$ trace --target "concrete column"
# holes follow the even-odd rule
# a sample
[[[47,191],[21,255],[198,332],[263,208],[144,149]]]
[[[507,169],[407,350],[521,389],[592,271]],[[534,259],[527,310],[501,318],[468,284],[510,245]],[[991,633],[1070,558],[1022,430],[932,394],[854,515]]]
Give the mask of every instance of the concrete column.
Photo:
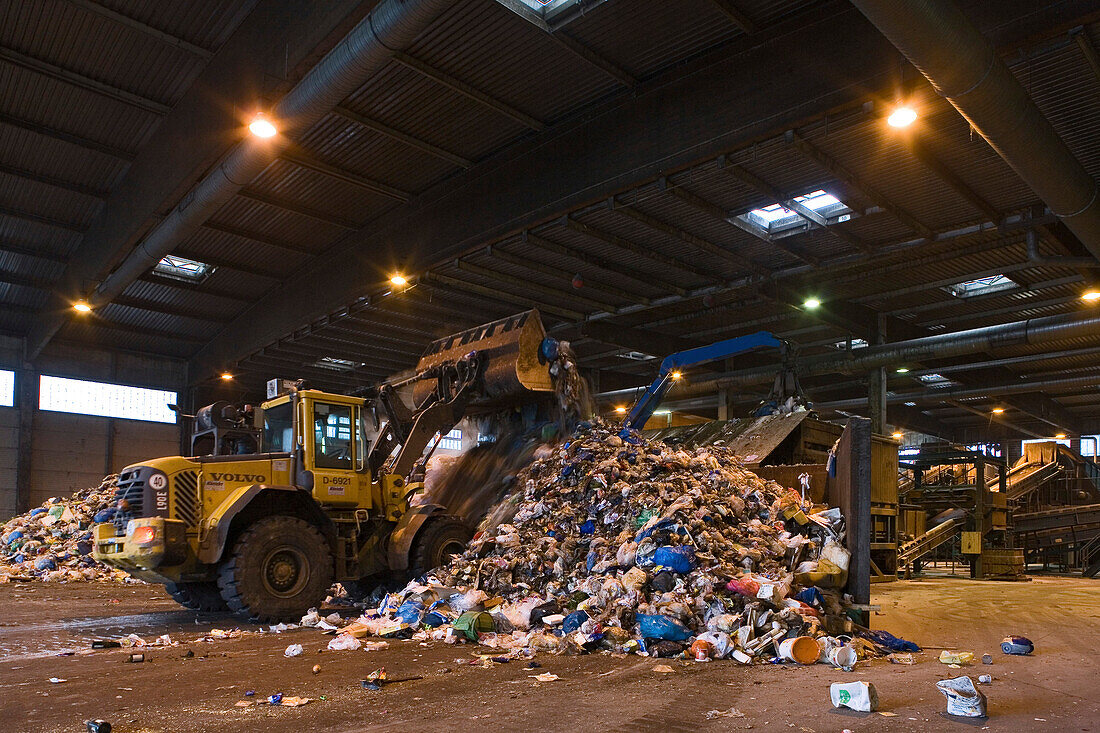
[[[872,433],[883,435],[887,434],[886,390],[887,384],[885,368],[878,368],[870,371],[868,375],[868,399]]]
[[[882,435],[887,434],[887,402],[886,398],[887,380],[885,366],[870,370],[868,379],[869,389],[868,399],[872,433]],[[879,314],[872,340],[875,345],[886,344],[886,319],[883,314]]]
[[[39,376],[31,364],[24,362],[16,375],[17,403],[19,417],[18,424],[18,452],[16,466],[16,511],[21,514],[29,510],[31,506],[33,463],[33,446],[34,424],[39,401]]]

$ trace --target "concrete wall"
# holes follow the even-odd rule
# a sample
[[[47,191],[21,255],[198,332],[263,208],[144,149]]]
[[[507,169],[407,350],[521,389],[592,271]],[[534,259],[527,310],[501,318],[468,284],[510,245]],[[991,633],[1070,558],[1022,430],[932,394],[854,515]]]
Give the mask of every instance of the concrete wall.
[[[126,465],[152,457],[178,454],[180,442],[179,425],[41,411],[33,404],[29,476],[29,506],[36,506],[50,497],[67,495],[79,489],[98,485],[105,474],[117,472]],[[124,384],[183,392],[186,381],[186,363],[169,359],[83,348],[52,343],[33,366],[31,373],[34,379],[41,374]],[[25,408],[20,399],[21,341],[0,337],[0,368],[17,371],[16,404],[14,408],[0,407],[0,522],[19,512],[17,497],[20,413]]]

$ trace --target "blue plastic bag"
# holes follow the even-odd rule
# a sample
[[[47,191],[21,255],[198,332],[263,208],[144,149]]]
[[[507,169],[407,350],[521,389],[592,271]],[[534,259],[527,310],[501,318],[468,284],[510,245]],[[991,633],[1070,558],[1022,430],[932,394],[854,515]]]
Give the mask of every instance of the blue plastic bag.
[[[419,624],[424,614],[425,608],[424,604],[418,600],[414,599],[410,599],[402,603],[395,614],[398,619],[413,626]]]
[[[583,623],[589,619],[589,615],[584,611],[574,611],[565,617],[562,624],[562,629],[565,634],[569,634],[578,630]]]
[[[901,652],[921,652],[920,647],[914,643],[894,636],[888,632],[881,630],[873,630],[860,632],[860,636],[868,639],[892,651]]]
[[[639,614],[637,617],[640,633],[643,638],[663,639],[674,641],[683,641],[688,639],[692,636],[692,632],[677,620],[661,615],[655,615]]]
[[[694,568],[694,552],[692,548],[687,546],[662,546],[657,549],[653,556],[653,561],[655,565],[666,567],[680,575],[689,573]]]

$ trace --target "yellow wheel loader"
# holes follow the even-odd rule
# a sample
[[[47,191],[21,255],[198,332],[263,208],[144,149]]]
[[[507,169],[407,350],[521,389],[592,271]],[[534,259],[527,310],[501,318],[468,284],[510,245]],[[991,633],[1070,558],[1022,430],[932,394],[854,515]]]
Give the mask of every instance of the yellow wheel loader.
[[[115,519],[94,527],[94,558],[145,580],[166,584],[169,594],[186,607],[202,610],[229,610],[258,621],[292,620],[322,602],[333,580],[353,584],[363,579],[394,574],[415,577],[463,550],[473,530],[438,505],[412,505],[409,500],[423,485],[423,466],[440,438],[464,417],[506,408],[531,397],[531,392],[553,392],[552,364],[557,357],[557,342],[547,337],[537,311],[529,311],[432,342],[411,375],[366,388],[353,397],[294,387],[260,405],[250,426],[224,417],[233,411],[225,402],[197,414],[195,433],[213,454],[157,458],[126,467],[119,476]],[[254,451],[260,452],[223,455],[227,449]],[[217,436],[220,421],[227,434]]]

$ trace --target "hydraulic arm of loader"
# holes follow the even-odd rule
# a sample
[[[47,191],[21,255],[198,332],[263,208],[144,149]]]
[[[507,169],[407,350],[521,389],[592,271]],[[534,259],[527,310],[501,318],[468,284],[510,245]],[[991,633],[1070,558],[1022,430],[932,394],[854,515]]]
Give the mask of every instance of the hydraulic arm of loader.
[[[722,341],[669,355],[663,360],[657,377],[635,404],[624,421],[621,433],[624,437],[632,430],[641,430],[652,415],[680,375],[680,370],[724,359],[767,347],[776,348],[786,355],[787,345],[770,332],[760,331],[755,333]]]
[[[368,461],[373,475],[377,475],[399,445],[401,450],[387,467],[385,473],[407,476],[437,433],[447,434],[463,417],[509,407],[530,392],[551,392],[554,388],[549,366],[557,356],[557,340],[547,337],[537,310],[531,310],[440,339],[429,345],[419,362],[413,376],[388,382],[367,391],[366,396],[375,398],[386,420],[386,426],[372,448]],[[413,407],[407,408],[398,391],[411,386]]]

